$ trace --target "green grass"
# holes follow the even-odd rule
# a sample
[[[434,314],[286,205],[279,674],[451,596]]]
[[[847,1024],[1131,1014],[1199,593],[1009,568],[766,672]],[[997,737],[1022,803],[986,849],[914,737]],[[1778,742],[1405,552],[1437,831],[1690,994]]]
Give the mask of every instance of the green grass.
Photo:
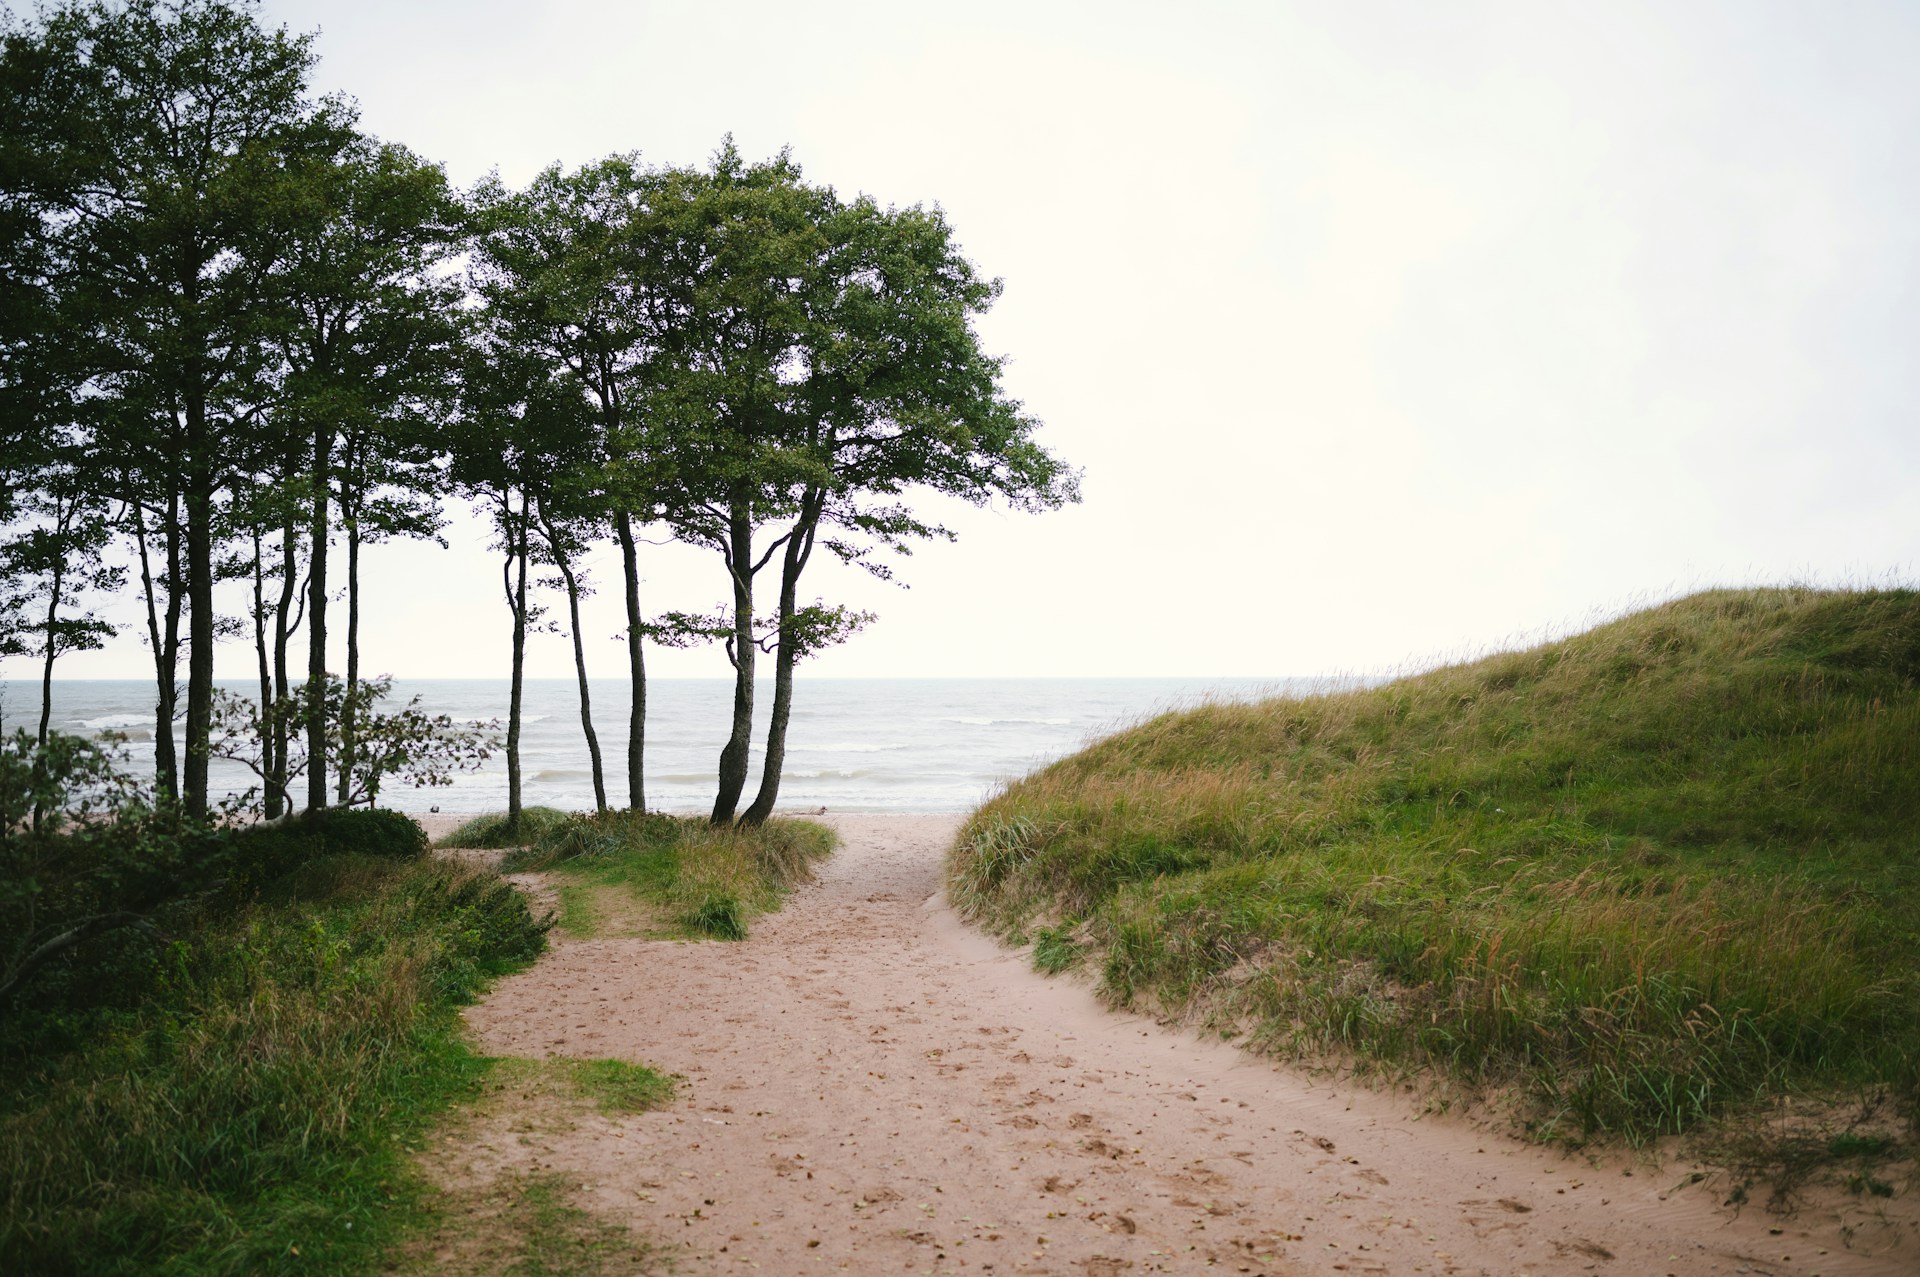
[[[677,1091],[674,1079],[645,1066],[614,1059],[568,1060],[574,1086],[595,1101],[601,1111],[609,1113],[639,1113],[669,1102]]]
[[[437,845],[453,849],[495,849],[520,847],[533,844],[574,817],[552,806],[523,807],[518,828],[510,827],[505,813],[486,813],[470,818],[440,840]]]
[[[574,1129],[584,1102],[610,1115],[641,1113],[671,1101],[677,1081],[642,1066],[611,1059],[493,1058],[486,1082],[452,1112],[437,1132],[427,1161],[438,1165],[440,1186],[427,1194],[401,1245],[387,1255],[385,1271],[408,1277],[453,1273],[515,1274],[521,1277],[596,1277],[601,1274],[674,1272],[673,1256],[649,1239],[592,1212],[579,1176],[551,1168],[485,1171],[488,1160],[472,1161],[474,1119],[498,1119],[503,1108],[512,1114],[512,1129],[560,1134]]]
[[[1110,1002],[1249,1031],[1258,1050],[1430,1068],[1472,1084],[1519,1085],[1522,1115],[1540,1138],[1649,1137],[1758,1108],[1786,1093],[1889,1098],[1911,1141],[1920,1106],[1920,594],[1788,589],[1705,592],[1568,639],[1367,689],[1162,715],[1014,784],[970,817],[949,857],[949,892],[963,913],[1007,937],[1038,933],[1041,965],[1088,961]]]
[[[473,1091],[489,1067],[461,1041],[456,1010],[495,975],[533,959],[545,937],[520,896],[496,877],[433,861],[339,854],[316,859],[267,886],[258,900],[177,936],[148,956],[118,998],[71,1012],[40,1006],[0,1019],[0,1271],[53,1274],[367,1272],[420,1216],[423,1192],[408,1157],[450,1102]]]
[[[774,820],[754,829],[717,828],[698,818],[618,811],[577,816],[550,830],[532,847],[510,854],[504,866],[512,871],[545,870],[560,874],[561,925],[577,936],[599,933],[614,901],[624,898],[641,903],[668,934],[697,939],[743,940],[754,915],[776,910],[788,889],[811,879],[813,863],[831,853],[835,836],[824,826],[800,820]]]
[[[383,1270],[409,1277],[454,1273],[501,1274],[505,1277],[600,1277],[611,1274],[654,1274],[673,1271],[670,1258],[661,1256],[657,1247],[618,1224],[600,1218],[578,1204],[582,1189],[576,1175],[544,1170],[502,1173],[482,1186],[444,1192],[428,1204],[426,1222],[399,1257]]]

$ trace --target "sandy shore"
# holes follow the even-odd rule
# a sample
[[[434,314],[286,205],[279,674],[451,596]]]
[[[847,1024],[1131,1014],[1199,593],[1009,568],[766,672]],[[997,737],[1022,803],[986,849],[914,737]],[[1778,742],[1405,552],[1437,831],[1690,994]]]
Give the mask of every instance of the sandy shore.
[[[958,921],[940,895],[940,863],[955,817],[829,817],[846,842],[820,876],[741,944],[688,944],[624,939],[566,942],[467,1013],[482,1049],[503,1055],[619,1056],[685,1076],[681,1098],[667,1109],[635,1117],[585,1119],[564,1130],[515,1134],[507,1119],[476,1125],[451,1152],[462,1174],[533,1168],[573,1171],[588,1185],[584,1204],[676,1250],[680,1272],[1057,1274],[1100,1277],[1139,1272],[1534,1274],[1909,1274],[1920,1270],[1912,1193],[1890,1204],[1843,1198],[1786,1220],[1720,1208],[1725,1184],[1686,1184],[1691,1166],[1563,1156],[1416,1111],[1401,1097],[1325,1083],[1142,1019],[1108,1013],[1074,980],[1046,978]]]

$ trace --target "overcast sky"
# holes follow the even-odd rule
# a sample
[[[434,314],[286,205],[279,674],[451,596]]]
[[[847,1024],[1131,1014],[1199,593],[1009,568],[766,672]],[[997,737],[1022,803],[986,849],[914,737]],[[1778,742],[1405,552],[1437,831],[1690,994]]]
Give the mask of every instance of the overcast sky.
[[[267,20],[319,33],[317,87],[357,96],[365,128],[440,162],[462,187],[496,167],[508,182],[627,149],[657,163],[701,163],[729,130],[750,158],[789,146],[811,180],[894,204],[940,203],[972,259],[1007,287],[981,331],[1054,451],[1085,470],[1083,506],[1041,517],[957,508],[958,544],[931,546],[903,565],[904,591],[818,564],[808,592],[873,608],[879,623],[811,668],[820,675],[1283,675],[1382,670],[1481,650],[1697,586],[1757,582],[1911,582],[1920,553],[1919,325],[1920,7],[1899,4],[1195,3],[689,3],[270,0]],[[403,675],[505,675],[508,634],[497,569],[475,524],[458,521],[451,547],[369,550],[365,665]],[[726,594],[718,561],[670,547],[649,556],[649,606],[706,608]],[[618,672],[617,560],[606,555],[589,660]],[[107,653],[66,659],[67,676],[150,675],[145,649],[126,640]],[[722,656],[658,652],[659,675],[723,674]],[[564,639],[536,645],[533,673],[569,673]],[[251,652],[223,648],[222,673],[247,674]]]

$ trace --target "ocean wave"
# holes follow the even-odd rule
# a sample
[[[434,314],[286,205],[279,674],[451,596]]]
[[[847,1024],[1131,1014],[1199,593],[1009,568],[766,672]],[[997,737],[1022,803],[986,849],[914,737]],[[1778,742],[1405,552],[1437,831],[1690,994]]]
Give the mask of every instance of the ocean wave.
[[[1057,726],[1070,725],[1074,720],[1070,717],[1000,717],[965,715],[941,716],[937,721],[984,726],[1008,724],[1013,725],[1038,725]]]
[[[531,775],[528,779],[532,782],[548,782],[574,780],[590,780],[592,771],[579,769],[545,769]]]
[[[885,744],[842,742],[819,745],[809,745],[804,747],[807,752],[828,753],[874,753],[903,750],[910,747],[903,744]]]
[[[137,727],[149,726],[153,720],[153,714],[111,714],[102,717],[76,720],[80,726],[94,731],[107,730],[124,730]]]

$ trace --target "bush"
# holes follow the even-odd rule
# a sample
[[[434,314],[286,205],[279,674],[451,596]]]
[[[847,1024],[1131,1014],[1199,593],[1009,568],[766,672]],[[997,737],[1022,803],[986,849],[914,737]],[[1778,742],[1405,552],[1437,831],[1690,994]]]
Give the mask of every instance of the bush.
[[[315,818],[326,854],[348,853],[403,861],[419,859],[429,854],[430,844],[424,828],[410,816],[390,809],[349,808],[328,810]]]

